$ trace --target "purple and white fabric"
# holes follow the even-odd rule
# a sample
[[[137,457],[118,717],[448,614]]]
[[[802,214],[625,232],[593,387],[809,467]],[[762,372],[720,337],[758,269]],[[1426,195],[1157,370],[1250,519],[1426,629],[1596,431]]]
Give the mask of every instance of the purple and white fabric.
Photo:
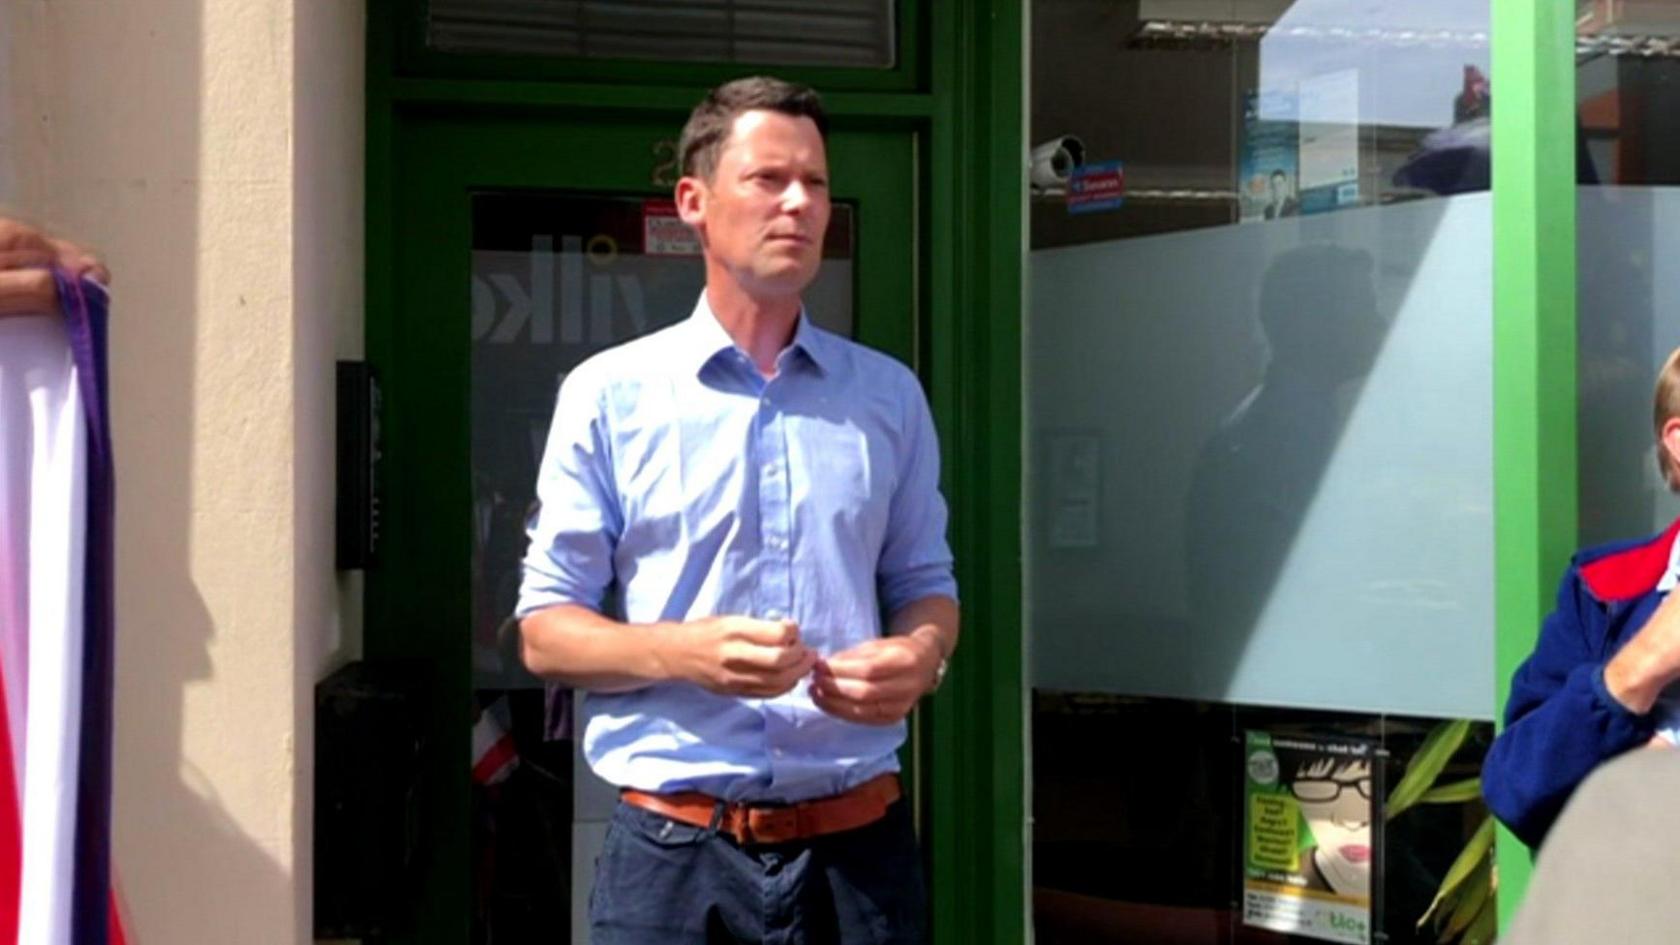
[[[0,318],[0,732],[6,737],[0,751],[0,941],[46,945],[104,945],[123,941],[114,906],[111,851],[113,644],[113,485],[106,377],[107,292],[97,283],[58,276],[60,313]]]

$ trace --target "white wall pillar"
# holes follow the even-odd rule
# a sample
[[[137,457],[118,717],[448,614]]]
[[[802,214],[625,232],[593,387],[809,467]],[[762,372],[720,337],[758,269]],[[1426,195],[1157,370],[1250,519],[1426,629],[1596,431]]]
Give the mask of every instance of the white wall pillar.
[[[117,870],[136,940],[141,945],[309,942],[313,683],[354,642],[340,628],[343,603],[332,569],[333,356],[360,336],[363,4],[352,0],[15,0],[6,11],[9,43],[0,139],[0,182],[13,181],[10,208],[102,250],[115,274],[112,387],[118,471]]]

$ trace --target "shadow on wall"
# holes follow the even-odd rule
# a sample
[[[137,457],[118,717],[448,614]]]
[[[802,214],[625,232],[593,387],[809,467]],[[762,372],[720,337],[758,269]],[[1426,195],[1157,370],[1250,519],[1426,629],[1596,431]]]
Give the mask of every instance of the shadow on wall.
[[[1196,462],[1187,503],[1186,546],[1189,601],[1200,649],[1197,655],[1204,691],[1228,692],[1254,629],[1333,455],[1351,410],[1379,352],[1388,324],[1378,315],[1372,257],[1366,250],[1327,244],[1302,245],[1273,257],[1260,286],[1258,322],[1270,354],[1262,378],[1205,444]]]
[[[250,798],[285,794],[291,770],[245,770],[237,780],[225,776],[240,756],[271,761],[282,754],[278,745],[249,746],[253,734],[216,717],[228,687],[208,686],[218,668],[212,654],[218,629],[196,583],[201,576],[225,588],[237,563],[193,548],[210,517],[235,535],[263,525],[231,503],[208,517],[198,504],[218,505],[215,484],[194,483],[194,457],[241,448],[229,426],[208,424],[197,381],[206,373],[198,352],[226,350],[206,300],[227,294],[199,270],[204,259],[227,255],[201,228],[201,222],[229,214],[228,171],[202,167],[206,4],[146,0],[128,3],[37,3],[12,6],[9,102],[18,134],[17,203],[26,215],[100,249],[115,272],[111,356],[118,500],[117,593],[115,868],[129,941],[143,944],[277,941],[292,924],[293,880],[271,849],[289,849],[288,807],[253,804]],[[192,759],[216,758],[217,784]]]

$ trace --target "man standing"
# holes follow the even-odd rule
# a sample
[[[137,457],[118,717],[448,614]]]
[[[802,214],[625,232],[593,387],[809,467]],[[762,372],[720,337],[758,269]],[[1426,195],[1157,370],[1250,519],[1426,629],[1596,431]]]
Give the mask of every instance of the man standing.
[[[539,676],[588,690],[582,748],[593,770],[622,791],[597,868],[590,913],[594,945],[738,942],[912,943],[925,940],[925,895],[912,827],[895,772],[907,714],[938,682],[957,640],[958,614],[931,416],[916,378],[897,362],[811,325],[799,298],[816,273],[830,210],[824,110],[813,90],[767,78],[747,78],[718,87],[696,107],[681,135],[677,210],[700,237],[708,281],[690,319],[593,357],[568,375],[561,390],[537,487],[542,507],[533,525],[519,607],[525,663]]]

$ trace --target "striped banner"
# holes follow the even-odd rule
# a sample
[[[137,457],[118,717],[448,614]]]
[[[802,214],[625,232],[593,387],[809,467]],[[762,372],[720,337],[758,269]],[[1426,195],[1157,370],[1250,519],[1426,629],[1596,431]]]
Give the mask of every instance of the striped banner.
[[[111,859],[113,643],[113,478],[107,408],[106,338],[108,298],[102,286],[59,276],[62,315],[0,318],[0,730],[8,739],[0,755],[0,941],[41,945],[120,945],[124,937],[115,911]]]

